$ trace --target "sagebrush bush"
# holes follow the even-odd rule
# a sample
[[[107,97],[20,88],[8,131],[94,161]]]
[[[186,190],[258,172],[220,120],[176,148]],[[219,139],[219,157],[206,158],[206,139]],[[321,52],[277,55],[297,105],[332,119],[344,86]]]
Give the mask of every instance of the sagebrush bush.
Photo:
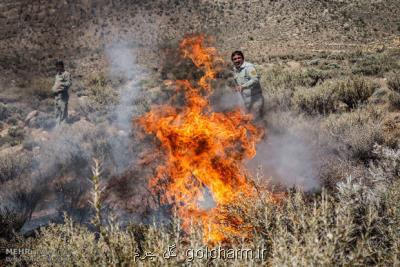
[[[354,108],[360,104],[365,103],[368,99],[374,92],[377,89],[378,85],[362,77],[358,76],[352,76],[344,80],[339,80],[334,84],[333,89],[338,95],[338,99],[343,102],[347,104],[349,107]]]
[[[398,178],[380,183],[381,189],[377,191],[371,191],[378,185],[372,176],[362,180],[355,180],[350,177],[337,184],[337,193],[329,193],[325,190],[312,197],[296,191],[289,192],[278,204],[271,201],[272,193],[262,190],[256,199],[243,198],[240,203],[233,204],[226,208],[229,213],[239,215],[243,218],[242,225],[252,226],[254,230],[250,239],[233,238],[229,244],[225,244],[224,248],[238,249],[243,248],[251,250],[263,249],[263,258],[218,258],[212,259],[187,252],[215,248],[203,241],[202,232],[195,224],[186,233],[181,230],[179,218],[163,226],[154,224],[147,227],[129,227],[125,229],[119,227],[110,220],[108,226],[103,226],[103,231],[96,239],[96,234],[77,224],[67,218],[64,224],[50,226],[42,230],[37,239],[32,242],[32,250],[40,254],[31,253],[15,259],[15,263],[25,262],[33,266],[75,265],[80,266],[106,265],[125,266],[139,265],[146,266],[172,266],[184,264],[203,266],[211,261],[217,266],[257,266],[261,264],[276,266],[310,266],[321,265],[325,266],[340,265],[352,266],[359,265],[379,265],[384,266],[397,264],[399,249],[399,232],[395,230],[400,226],[399,193],[392,188],[398,183]],[[174,245],[177,256],[166,260],[165,253],[170,245]],[[152,254],[155,258],[139,259],[147,252]],[[141,231],[141,236],[134,232]]]
[[[112,81],[103,73],[99,73],[97,74],[92,74],[85,82],[86,89],[85,92],[85,101],[81,101],[79,106],[79,110],[81,113],[89,118],[93,117],[98,118],[103,116],[109,112],[117,103],[118,99],[118,95],[112,84]],[[96,116],[91,116],[92,112]]]
[[[392,72],[387,75],[387,84],[389,88],[390,89],[398,93],[400,93],[400,72]]]
[[[291,104],[290,102],[294,89],[297,84],[295,75],[281,67],[277,66],[266,70],[263,69],[259,70],[261,79],[260,81],[263,91],[265,98],[265,107],[270,110],[280,109],[284,110],[288,110]]]
[[[351,58],[351,62],[355,64],[352,67],[352,74],[360,74],[368,76],[379,75],[377,76],[382,76],[382,74],[386,72],[394,69],[398,69],[400,67],[395,58],[390,56],[386,54],[360,54],[359,56],[352,59]]]
[[[364,104],[374,92],[377,87],[377,84],[358,76],[352,76],[344,79],[329,80],[312,88],[305,88],[303,87],[299,88],[294,92],[292,101],[294,106],[298,109],[309,114],[327,114],[336,111],[340,103],[344,103],[349,108],[355,108],[362,104]]]
[[[318,83],[328,78],[328,75],[322,71],[313,69],[308,69],[304,71],[297,69],[287,69],[281,66],[275,66],[268,69],[260,69],[261,84],[265,98],[265,107],[269,110],[287,110],[291,108],[291,99],[296,87],[300,86],[309,87],[314,86]]]
[[[351,159],[356,160],[367,161],[374,157],[372,151],[375,143],[382,144],[384,141],[384,137],[382,129],[384,113],[378,109],[370,108],[360,108],[348,113],[338,114],[333,114],[326,118],[321,129],[323,129],[323,134],[328,134],[334,143],[332,145],[337,147],[339,151],[350,153]]]
[[[338,97],[337,93],[333,89],[333,87],[329,84],[324,83],[315,87],[309,88],[305,88],[303,87],[299,88],[294,92],[292,102],[295,108],[308,114],[327,114],[333,112],[336,108],[336,104]]]
[[[7,135],[3,138],[2,139],[3,142],[8,143],[12,146],[15,146],[21,144],[24,138],[25,134],[25,133],[24,129],[18,126],[12,126],[8,128]]]
[[[390,91],[390,93],[388,95],[388,101],[391,108],[396,110],[400,109],[400,93],[394,91]]]
[[[117,95],[113,88],[109,85],[101,85],[101,83],[98,83],[98,84],[91,86],[88,91],[89,91],[89,99],[91,103],[95,105],[95,108],[108,107],[108,106],[116,104],[116,101]]]
[[[23,176],[28,174],[31,163],[31,159],[27,155],[23,154],[5,153],[0,155],[0,185],[5,182],[10,180],[17,179]]]
[[[26,92],[29,96],[41,99],[45,99],[48,98],[53,97],[53,93],[52,93],[51,89],[54,84],[54,78],[49,78],[40,77],[33,79],[29,85],[26,90]]]

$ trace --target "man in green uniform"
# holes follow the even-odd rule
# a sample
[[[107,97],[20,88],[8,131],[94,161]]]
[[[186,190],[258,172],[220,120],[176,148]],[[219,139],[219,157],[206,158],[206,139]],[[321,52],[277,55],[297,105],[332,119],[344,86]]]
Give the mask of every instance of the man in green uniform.
[[[244,54],[240,51],[234,51],[231,56],[231,59],[234,65],[233,75],[236,83],[235,90],[241,93],[247,111],[252,113],[254,120],[258,120],[262,119],[264,111],[264,100],[258,74],[253,64],[248,62],[244,61]]]
[[[68,115],[68,103],[69,97],[68,90],[72,83],[71,76],[69,72],[65,71],[63,61],[57,61],[56,66],[57,74],[56,74],[54,86],[52,87],[52,91],[55,96],[55,112],[57,124],[59,125],[62,123],[67,121]]]

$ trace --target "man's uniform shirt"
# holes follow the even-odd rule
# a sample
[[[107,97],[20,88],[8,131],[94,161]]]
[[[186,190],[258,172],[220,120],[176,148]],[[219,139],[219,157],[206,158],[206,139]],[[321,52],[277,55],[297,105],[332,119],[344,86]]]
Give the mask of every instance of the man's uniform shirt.
[[[257,95],[262,95],[262,92],[259,80],[259,77],[255,68],[253,64],[250,63],[245,61],[238,69],[234,66],[234,78],[237,84],[241,86],[242,88],[242,92],[241,92],[244,99],[245,100],[251,100],[251,98],[258,98],[259,96]]]
[[[72,81],[70,73],[66,71],[65,70],[62,74],[57,73],[55,79],[55,83],[51,90],[55,93],[56,93],[56,97],[58,97],[64,99],[68,99],[69,95],[68,94],[68,90],[70,87],[72,83]]]

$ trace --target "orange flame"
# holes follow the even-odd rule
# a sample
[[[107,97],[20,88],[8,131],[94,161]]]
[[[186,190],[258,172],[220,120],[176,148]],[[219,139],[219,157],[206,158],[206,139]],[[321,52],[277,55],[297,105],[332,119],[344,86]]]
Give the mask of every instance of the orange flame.
[[[261,139],[263,131],[252,124],[250,115],[242,113],[239,109],[228,113],[211,112],[208,99],[211,92],[211,82],[216,76],[214,69],[215,63],[221,59],[217,56],[215,47],[205,47],[205,37],[202,35],[185,38],[180,43],[180,48],[184,57],[191,59],[196,66],[205,73],[194,87],[188,80],[175,81],[177,88],[182,89],[185,95],[186,105],[180,109],[167,105],[152,107],[152,110],[138,119],[139,124],[143,127],[146,133],[155,135],[160,142],[165,156],[165,164],[157,168],[155,177],[150,180],[150,188],[164,191],[162,202],[176,205],[178,215],[182,218],[184,229],[188,229],[191,220],[200,221],[204,227],[205,241],[215,243],[225,241],[228,235],[247,235],[249,231],[246,226],[241,226],[243,219],[238,216],[231,216],[225,211],[225,207],[232,203],[237,203],[242,197],[255,195],[254,189],[246,177],[246,169],[243,164],[243,160],[254,157],[256,153],[255,146],[257,141]]]

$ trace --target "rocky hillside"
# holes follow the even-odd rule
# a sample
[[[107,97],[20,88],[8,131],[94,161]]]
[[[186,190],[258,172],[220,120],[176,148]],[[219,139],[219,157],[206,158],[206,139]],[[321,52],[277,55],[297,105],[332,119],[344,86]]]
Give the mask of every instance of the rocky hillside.
[[[356,1],[340,0],[309,0],[305,1],[273,0],[232,1],[222,0],[214,1],[200,0],[179,1],[167,0],[163,1],[91,0],[41,1],[5,0],[0,2],[0,22],[3,26],[0,30],[0,68],[8,73],[48,72],[49,67],[48,63],[57,58],[67,58],[73,67],[80,66],[82,59],[97,64],[103,56],[102,51],[105,46],[115,43],[125,42],[138,51],[139,61],[156,63],[157,55],[153,53],[155,48],[166,46],[172,41],[188,33],[205,32],[214,35],[220,50],[228,55],[232,49],[241,48],[255,61],[268,60],[269,56],[287,54],[294,50],[307,52],[320,49],[343,49],[357,47],[398,37],[400,32],[400,21],[398,17],[400,6],[397,0],[380,1],[376,0],[360,0]]]
[[[261,123],[267,129],[265,139],[258,144],[256,157],[249,162],[249,170],[254,171],[254,188],[269,188],[256,198],[228,207],[227,212],[240,215],[255,232],[254,238],[238,240],[237,247],[257,247],[268,243],[268,266],[360,265],[397,266],[400,253],[400,179],[400,35],[400,0],[187,0],[110,0],[1,0],[0,5],[0,158],[0,266],[11,260],[15,265],[58,266],[47,259],[28,259],[36,253],[10,258],[1,248],[28,248],[38,252],[46,252],[66,261],[60,266],[134,265],[136,254],[118,255],[112,251],[143,251],[142,243],[151,251],[162,251],[159,244],[169,244],[174,239],[184,252],[191,246],[204,247],[202,233],[195,229],[193,236],[181,235],[181,226],[172,214],[173,203],[162,203],[160,194],[149,191],[148,182],[164,159],[155,136],[145,134],[136,121],[158,103],[179,106],[185,102],[172,81],[186,79],[196,82],[203,74],[190,60],[181,58],[177,43],[185,34],[206,33],[228,64],[218,64],[217,79],[212,83],[214,90],[210,100],[213,110],[225,110],[242,105],[240,94],[230,89],[229,56],[233,50],[241,49],[256,66],[265,98],[265,115]],[[50,90],[54,82],[54,61],[62,58],[73,78],[69,102],[69,119],[65,125],[57,127],[54,114],[54,97]],[[101,222],[115,215],[128,232],[109,229]],[[288,196],[278,206],[263,199],[270,199],[269,183],[274,191]],[[218,266],[257,265],[252,263],[213,261]],[[65,213],[80,226],[71,228],[69,219],[62,225]],[[175,262],[161,262],[157,265],[182,265],[186,258]],[[160,227],[147,227],[156,220],[160,222]],[[200,267],[211,262],[198,261]],[[137,226],[143,223],[148,231]],[[50,227],[50,222],[61,223]]]

